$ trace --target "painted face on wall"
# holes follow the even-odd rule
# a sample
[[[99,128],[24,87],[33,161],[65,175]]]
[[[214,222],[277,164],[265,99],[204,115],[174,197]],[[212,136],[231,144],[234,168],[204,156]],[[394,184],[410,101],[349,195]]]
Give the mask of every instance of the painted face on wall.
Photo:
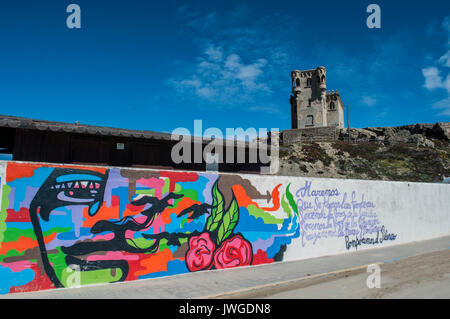
[[[39,245],[44,268],[50,279],[56,287],[64,287],[68,285],[69,275],[73,270],[79,271],[79,276],[98,276],[98,281],[105,282],[124,281],[129,271],[129,265],[123,253],[134,254],[152,253],[157,250],[159,242],[162,238],[171,237],[163,235],[153,239],[147,247],[139,247],[126,236],[132,233],[148,230],[157,215],[170,205],[174,200],[183,196],[178,194],[170,193],[162,199],[155,197],[144,196],[130,203],[136,207],[136,216],[128,216],[118,219],[103,219],[96,214],[103,208],[105,191],[108,181],[109,169],[103,174],[94,171],[64,168],[55,168],[39,189],[30,204],[30,215]],[[44,237],[45,230],[58,229],[58,227],[68,228],[58,239],[47,242]],[[49,258],[49,250],[54,252],[57,248],[58,260],[52,262]]]
[[[30,204],[30,216],[39,246],[43,265],[46,273],[56,287],[64,287],[63,281],[61,277],[61,272],[54,269],[54,263],[50,262],[48,252],[56,248],[55,243],[46,241],[44,237],[45,231],[57,227],[64,225],[72,230],[69,237],[65,239],[65,244],[73,243],[82,238],[85,233],[81,233],[81,225],[83,217],[83,208],[88,206],[88,216],[95,216],[103,202],[104,191],[108,173],[104,174],[92,171],[66,168],[55,168],[39,189]],[[63,246],[60,248],[66,256],[65,261],[66,265],[75,264],[83,266],[83,261],[68,254],[63,251],[67,247]],[[84,264],[84,268],[94,266]]]

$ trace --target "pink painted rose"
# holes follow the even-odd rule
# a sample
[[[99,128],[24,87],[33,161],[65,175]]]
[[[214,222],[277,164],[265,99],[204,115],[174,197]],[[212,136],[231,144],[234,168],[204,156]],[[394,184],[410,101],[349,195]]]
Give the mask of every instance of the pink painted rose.
[[[252,251],[251,244],[240,235],[233,236],[234,237],[223,242],[221,246],[216,252],[214,256],[214,266],[218,269],[222,269],[235,267],[242,266],[247,266],[251,264],[252,258]]]
[[[186,262],[187,266],[190,271],[196,271],[208,269],[212,267],[213,254],[215,249],[215,245],[212,241],[210,237],[209,233],[203,233],[198,236],[192,236],[189,241],[189,249],[186,255]]]

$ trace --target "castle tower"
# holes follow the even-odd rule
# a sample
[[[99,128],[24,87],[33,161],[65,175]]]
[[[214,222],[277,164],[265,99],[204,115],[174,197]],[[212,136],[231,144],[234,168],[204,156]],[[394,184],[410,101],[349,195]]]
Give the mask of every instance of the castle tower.
[[[293,129],[299,128],[322,127],[329,126],[344,127],[343,112],[343,104],[338,93],[327,94],[326,77],[326,68],[322,66],[315,69],[309,70],[295,70],[291,72],[292,88],[292,94],[290,99],[291,107],[291,124]]]

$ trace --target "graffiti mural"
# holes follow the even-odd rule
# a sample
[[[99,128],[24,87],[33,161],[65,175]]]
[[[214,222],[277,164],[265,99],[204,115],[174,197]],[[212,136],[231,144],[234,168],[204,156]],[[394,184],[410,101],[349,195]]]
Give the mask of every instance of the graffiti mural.
[[[127,281],[199,271],[265,264],[283,260],[286,249],[300,234],[299,210],[290,184],[276,184],[264,193],[243,176],[237,175],[110,168],[29,164],[8,162],[2,181],[0,223],[0,293],[13,293],[73,286],[74,277],[80,285]]]

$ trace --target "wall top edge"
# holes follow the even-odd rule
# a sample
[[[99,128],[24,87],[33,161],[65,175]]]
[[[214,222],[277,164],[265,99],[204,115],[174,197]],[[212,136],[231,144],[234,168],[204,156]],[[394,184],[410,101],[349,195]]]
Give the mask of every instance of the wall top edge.
[[[215,175],[237,175],[255,178],[265,178],[269,177],[296,180],[300,181],[305,180],[328,182],[341,182],[345,181],[354,182],[380,183],[387,184],[424,185],[432,185],[437,186],[444,185],[450,188],[450,184],[442,183],[431,183],[419,182],[397,181],[373,180],[357,179],[335,178],[316,177],[300,176],[278,175],[261,174],[241,173],[220,172],[202,171],[184,170],[162,169],[144,168],[109,166],[93,165],[71,164],[65,164],[42,162],[20,161],[16,161],[0,160],[0,168],[7,165],[8,163],[12,163],[36,165],[40,165],[60,167],[65,167],[65,166],[86,168],[87,167],[113,169],[122,169],[140,171],[164,171],[177,173],[184,173],[182,172],[191,173]]]

